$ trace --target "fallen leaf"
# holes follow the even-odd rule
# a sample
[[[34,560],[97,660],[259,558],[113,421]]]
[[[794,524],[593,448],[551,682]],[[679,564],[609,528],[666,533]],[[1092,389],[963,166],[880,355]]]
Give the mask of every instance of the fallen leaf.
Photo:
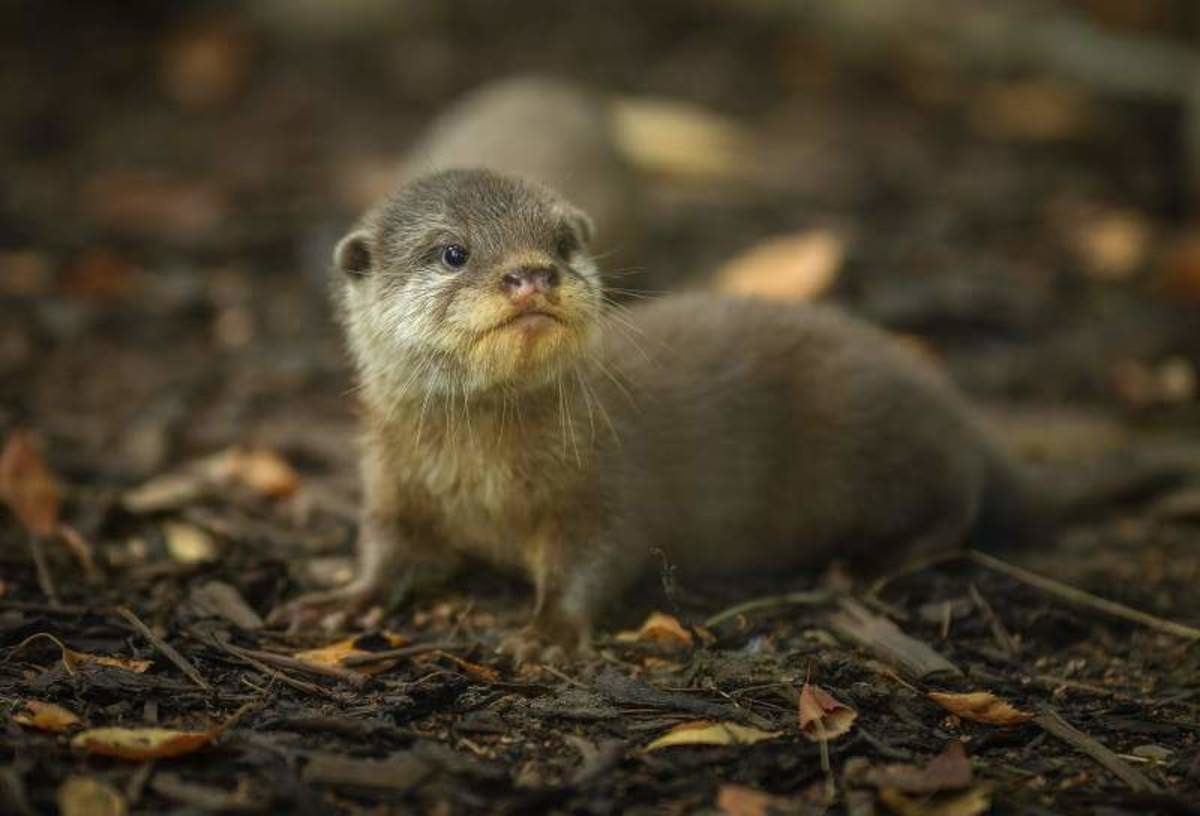
[[[1034,718],[1032,714],[1020,711],[1004,701],[985,691],[964,693],[928,692],[928,696],[944,708],[954,714],[968,720],[992,725],[1009,726],[1027,722]]]
[[[53,535],[58,527],[61,493],[58,481],[43,460],[33,434],[24,430],[16,430],[10,433],[0,457],[0,496],[27,530],[35,536],[46,537]]]
[[[40,639],[50,640],[61,651],[61,660],[68,671],[73,673],[78,666],[88,664],[119,668],[139,673],[143,673],[152,665],[150,661],[129,659],[82,653],[69,648],[62,641],[47,632],[40,632],[28,637],[13,648],[12,655],[16,654],[31,642]]]
[[[200,732],[193,732],[151,727],[137,728],[108,727],[87,730],[75,736],[70,742],[73,747],[95,754],[131,760],[159,759],[176,757],[191,753],[209,744],[221,730],[217,729]]]
[[[409,643],[409,639],[401,635],[385,631],[348,638],[320,648],[299,652],[293,655],[297,659],[316,665],[339,668],[348,668],[363,674],[375,674],[385,671],[395,665],[395,660],[384,661],[351,667],[347,667],[344,662],[347,658],[369,655],[379,651],[403,647]]]
[[[721,785],[717,795],[716,804],[717,809],[729,816],[766,816],[775,803],[775,798],[763,792],[744,786],[732,784]]]
[[[126,800],[120,792],[100,780],[89,777],[71,776],[62,783],[57,792],[57,800],[60,816],[124,816],[128,811]]]
[[[978,816],[987,812],[991,805],[991,786],[984,784],[952,797],[938,797],[931,799],[924,797],[911,797],[894,788],[887,788],[879,791],[879,798],[896,816]]]
[[[691,648],[694,643],[693,635],[674,617],[660,612],[653,612],[647,618],[638,631],[620,631],[616,636],[617,641],[650,643],[668,650]]]
[[[809,739],[814,741],[834,739],[848,732],[851,728],[858,715],[856,711],[838,701],[820,687],[812,685],[806,682],[802,688],[799,700],[799,723],[801,730]]]
[[[812,301],[829,290],[835,282],[845,256],[845,240],[830,230],[814,230],[796,235],[776,237],[757,244],[724,264],[716,273],[715,288],[719,291],[742,296],[751,296],[788,302]]]
[[[1116,210],[1082,215],[1070,238],[1073,247],[1084,263],[1086,274],[1098,280],[1119,281],[1128,279],[1138,270],[1148,256],[1153,240],[1152,228],[1146,218],[1136,211]]]
[[[1057,142],[1075,138],[1090,128],[1093,117],[1091,99],[1077,88],[1051,80],[1034,79],[999,82],[984,85],[973,92],[969,114],[971,125],[980,133],[991,138],[998,137],[1014,141],[1036,143]]]
[[[215,561],[219,554],[215,540],[211,534],[195,525],[179,522],[168,522],[163,525],[163,530],[167,551],[174,560],[182,564],[197,564]]]
[[[779,737],[783,732],[770,732],[729,722],[702,721],[684,723],[673,728],[647,745],[645,751],[651,751],[668,747],[688,745],[748,745]]]
[[[236,482],[261,495],[272,498],[284,497],[295,492],[299,485],[299,477],[295,470],[278,454],[266,448],[232,448],[213,457],[210,463],[211,472],[219,481]]]
[[[299,487],[300,479],[295,470],[278,454],[268,449],[233,447],[188,463],[178,470],[155,477],[123,493],[122,504],[129,512],[144,514],[173,510],[235,484],[268,498],[281,498],[292,494]]]
[[[12,715],[13,720],[20,724],[52,733],[63,733],[81,724],[80,718],[70,711],[56,704],[33,700],[29,700],[22,703],[22,708]]]
[[[670,99],[654,98],[625,98],[616,101],[613,108],[613,118],[618,150],[633,164],[648,172],[686,178],[735,179],[744,176],[748,166],[744,157],[753,153],[752,138],[735,120],[697,106]]]
[[[909,764],[890,764],[868,769],[863,776],[864,781],[877,788],[892,788],[906,793],[923,794],[967,788],[973,783],[973,772],[961,742],[952,740],[943,751],[922,767]]]

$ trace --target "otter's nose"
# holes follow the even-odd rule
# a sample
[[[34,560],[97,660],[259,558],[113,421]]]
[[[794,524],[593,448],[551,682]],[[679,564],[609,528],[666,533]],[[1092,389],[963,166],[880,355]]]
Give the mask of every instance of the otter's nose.
[[[504,274],[501,278],[501,287],[513,302],[520,302],[528,300],[537,294],[550,295],[559,286],[560,276],[557,270],[552,267],[523,267]]]

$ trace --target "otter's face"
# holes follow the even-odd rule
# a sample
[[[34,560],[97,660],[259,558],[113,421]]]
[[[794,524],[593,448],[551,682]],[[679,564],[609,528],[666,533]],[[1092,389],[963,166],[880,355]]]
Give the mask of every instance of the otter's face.
[[[545,189],[484,171],[448,171],[421,179],[399,192],[368,220],[365,228],[346,237],[336,249],[335,262],[345,277],[345,315],[352,347],[367,377],[387,376],[406,393],[470,393],[544,385],[566,370],[586,352],[600,318],[603,298],[600,276],[586,249],[592,227],[584,214]]]

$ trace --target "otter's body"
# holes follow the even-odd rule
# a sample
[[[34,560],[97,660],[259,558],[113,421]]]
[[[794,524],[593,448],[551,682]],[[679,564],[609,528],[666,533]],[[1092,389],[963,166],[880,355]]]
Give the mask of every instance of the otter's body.
[[[585,644],[596,618],[664,553],[684,573],[776,572],[819,564],[834,556],[881,562],[962,545],[977,516],[990,478],[1007,470],[948,383],[883,333],[826,309],[695,294],[672,296],[619,312],[605,300],[599,276],[583,248],[589,226],[582,214],[542,188],[477,170],[433,176],[403,190],[339,246],[338,264],[347,275],[342,313],[360,374],[367,419],[363,471],[365,491],[359,578],[351,586],[304,603],[358,601],[385,594],[397,577],[468,554],[529,576],[538,591],[533,625],[509,645],[521,656]]]

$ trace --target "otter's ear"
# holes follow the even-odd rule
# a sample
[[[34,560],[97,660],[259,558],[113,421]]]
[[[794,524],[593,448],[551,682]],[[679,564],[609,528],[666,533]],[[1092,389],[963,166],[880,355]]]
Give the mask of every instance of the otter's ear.
[[[568,219],[572,226],[579,236],[581,243],[585,245],[590,244],[593,239],[595,230],[593,221],[587,214],[580,210],[572,208],[568,214]]]
[[[334,255],[334,262],[337,269],[344,274],[350,277],[363,277],[370,272],[372,261],[370,243],[370,236],[364,231],[359,230],[351,233],[342,239],[335,248]]]

